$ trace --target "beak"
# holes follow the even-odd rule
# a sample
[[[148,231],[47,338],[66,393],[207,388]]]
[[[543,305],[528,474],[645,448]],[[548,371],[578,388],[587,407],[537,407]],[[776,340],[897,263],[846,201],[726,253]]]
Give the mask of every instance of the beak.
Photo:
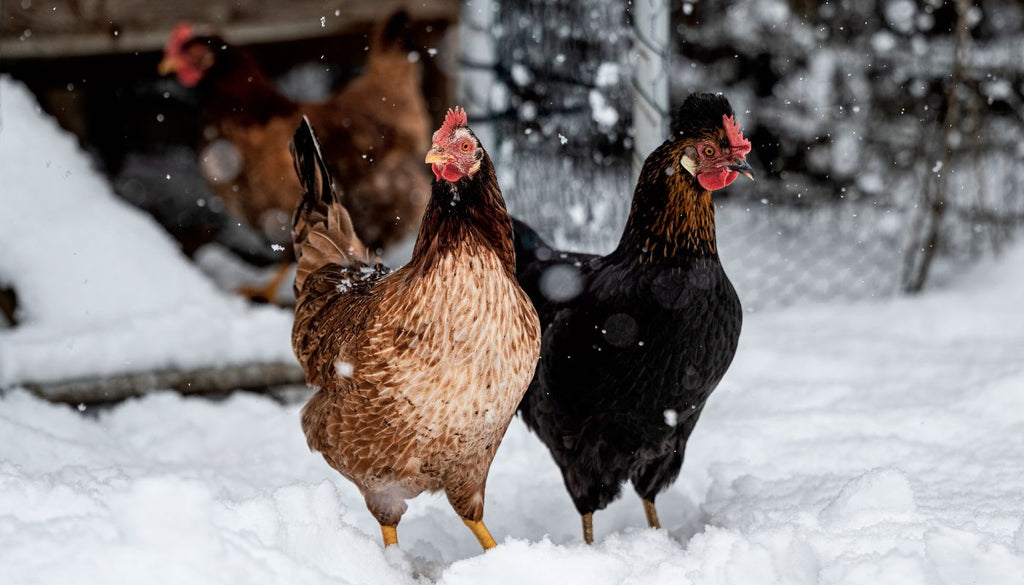
[[[738,172],[752,181],[755,179],[752,168],[745,159],[739,159],[731,165],[726,165],[726,168],[732,171]]]
[[[451,157],[445,153],[443,149],[439,147],[432,147],[425,156],[425,163],[430,164],[442,164],[450,161]]]
[[[164,76],[178,71],[180,64],[177,58],[169,57],[164,57],[160,62],[158,66],[158,71],[159,75]]]

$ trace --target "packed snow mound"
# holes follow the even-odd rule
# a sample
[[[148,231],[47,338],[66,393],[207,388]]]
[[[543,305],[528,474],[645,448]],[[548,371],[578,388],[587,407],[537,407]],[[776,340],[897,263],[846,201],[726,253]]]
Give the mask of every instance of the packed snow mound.
[[[854,528],[864,528],[877,525],[887,521],[904,521],[912,518],[915,507],[913,487],[906,476],[897,470],[883,469],[870,471],[846,483],[833,500],[826,507],[820,516],[827,525],[841,529]]]
[[[629,492],[594,518],[596,545],[581,545],[579,519],[545,448],[516,419],[500,447],[489,477],[485,518],[500,545],[484,555],[442,495],[414,499],[399,526],[400,549],[381,550],[379,530],[355,488],[308,450],[299,427],[299,405],[281,405],[262,397],[239,393],[219,403],[162,392],[93,413],[47,403],[20,391],[0,399],[0,564],[11,583],[283,583],[396,584],[721,585],[782,584],[1019,585],[1024,569],[1024,440],[1020,413],[1024,412],[1024,292],[1024,247],[1019,247],[954,289],[881,303],[827,304],[748,315],[735,363],[710,401],[691,441],[679,481],[657,499],[664,531],[645,529],[641,503]]]
[[[0,209],[0,282],[14,287],[18,296],[20,326],[0,331],[0,386],[176,367],[199,367],[250,362],[293,360],[288,342],[291,318],[286,311],[266,307],[250,308],[242,300],[223,295],[182,255],[171,238],[147,216],[116,198],[106,180],[93,168],[73,136],[59,128],[53,119],[44,114],[27,88],[8,77],[0,75]]]

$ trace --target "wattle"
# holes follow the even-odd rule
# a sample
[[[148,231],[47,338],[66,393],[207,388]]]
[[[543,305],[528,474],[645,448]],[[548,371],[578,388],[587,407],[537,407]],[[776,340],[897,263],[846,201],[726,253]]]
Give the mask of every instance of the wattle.
[[[450,182],[454,182],[458,180],[462,177],[462,173],[460,171],[457,166],[452,163],[447,163],[441,172],[441,176],[446,180]],[[436,169],[435,172],[436,175]]]
[[[724,188],[733,182],[738,176],[738,172],[723,169],[716,172],[707,172],[697,175],[698,181],[703,188],[712,191]]]
[[[176,71],[176,76],[180,84],[189,88],[196,87],[201,80],[203,75],[201,72],[190,68],[183,68]]]

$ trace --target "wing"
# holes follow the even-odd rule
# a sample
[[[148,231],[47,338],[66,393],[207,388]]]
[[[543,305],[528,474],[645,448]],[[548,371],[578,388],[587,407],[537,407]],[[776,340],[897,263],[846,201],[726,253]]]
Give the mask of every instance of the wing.
[[[340,363],[346,363],[346,355],[342,350],[344,341],[354,339],[365,329],[379,300],[379,291],[377,285],[391,270],[380,264],[370,265],[366,264],[345,266],[330,264],[307,276],[301,296],[296,306],[296,315],[292,333],[293,348],[297,357],[307,372],[307,384],[324,387],[324,381],[333,378]]]
[[[521,220],[513,219],[514,225],[517,279],[520,285],[534,303],[538,313],[543,331],[551,324],[559,311],[571,308],[587,293],[596,272],[602,264],[603,258],[595,255],[561,251],[550,246],[531,228]]]

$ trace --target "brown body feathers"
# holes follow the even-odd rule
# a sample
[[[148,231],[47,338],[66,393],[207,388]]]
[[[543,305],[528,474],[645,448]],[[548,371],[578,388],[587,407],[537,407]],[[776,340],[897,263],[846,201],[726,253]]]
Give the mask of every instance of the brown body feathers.
[[[392,273],[378,263],[355,236],[346,210],[334,200],[325,166],[316,162],[315,141],[300,128],[295,137],[296,165],[307,193],[292,222],[299,265],[293,347],[307,374],[307,382],[319,389],[302,411],[302,425],[311,448],[321,452],[328,463],[359,487],[371,512],[383,526],[395,526],[406,508],[404,500],[426,491],[444,490],[456,511],[467,521],[481,520],[484,488],[491,460],[533,374],[539,351],[539,324],[532,304],[515,281],[511,223],[486,154],[479,172],[456,183],[436,181],[411,262]]]

